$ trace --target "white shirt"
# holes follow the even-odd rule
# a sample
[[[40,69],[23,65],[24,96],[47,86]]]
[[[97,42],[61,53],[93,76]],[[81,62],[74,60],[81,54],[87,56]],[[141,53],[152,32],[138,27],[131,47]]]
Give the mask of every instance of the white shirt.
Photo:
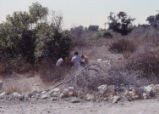
[[[73,62],[75,67],[78,67],[80,65],[81,57],[77,55],[75,55],[74,57],[73,55],[71,62]]]
[[[59,58],[56,63],[56,66],[61,66],[61,65],[63,61],[63,59],[61,58]]]

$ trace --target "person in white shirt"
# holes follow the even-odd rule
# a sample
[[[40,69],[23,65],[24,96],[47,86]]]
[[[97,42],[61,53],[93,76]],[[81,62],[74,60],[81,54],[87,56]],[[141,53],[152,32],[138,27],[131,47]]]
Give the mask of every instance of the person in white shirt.
[[[74,67],[77,69],[80,65],[81,58],[78,54],[78,52],[75,52],[73,58],[72,56],[71,62],[72,62]]]
[[[58,59],[56,63],[57,68],[58,67],[62,65],[64,61],[62,57]]]

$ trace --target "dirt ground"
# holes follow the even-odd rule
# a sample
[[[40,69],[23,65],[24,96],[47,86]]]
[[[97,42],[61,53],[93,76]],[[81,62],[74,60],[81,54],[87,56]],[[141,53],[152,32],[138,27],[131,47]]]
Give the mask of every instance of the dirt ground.
[[[79,103],[75,104],[63,101],[58,102],[52,101],[45,101],[27,102],[16,103],[4,102],[0,102],[0,114],[159,114],[159,109],[158,111],[159,105],[159,99],[156,99],[152,100],[146,100],[142,101],[128,102],[115,104],[103,102],[101,103],[94,103],[90,102],[84,103]]]

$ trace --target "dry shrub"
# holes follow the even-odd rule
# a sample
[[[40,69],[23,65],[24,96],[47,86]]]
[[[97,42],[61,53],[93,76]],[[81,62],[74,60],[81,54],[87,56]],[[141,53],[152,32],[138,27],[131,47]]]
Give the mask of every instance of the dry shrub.
[[[127,68],[129,69],[138,70],[142,71],[144,74],[142,75],[148,78],[150,78],[150,76],[155,76],[159,78],[159,51],[155,51],[153,52],[149,52],[141,54],[139,54],[133,57],[128,60]]]
[[[113,42],[110,46],[109,50],[113,52],[120,53],[124,53],[131,52],[131,53],[135,51],[136,49],[136,48],[135,44],[131,41],[127,39],[120,39],[118,40]]]
[[[112,66],[111,69],[105,70],[105,68],[98,64],[94,64],[96,65],[92,65],[85,69],[77,75],[72,76],[71,82],[68,84],[70,84],[78,89],[80,89],[92,91],[96,91],[98,86],[105,84],[109,85],[113,85],[117,87],[133,85],[136,86],[141,86],[150,84],[154,83],[155,84],[159,82],[159,81],[156,80],[156,78],[148,79],[144,77],[140,77],[143,75],[143,72],[139,70],[130,70],[123,67]]]
[[[19,73],[23,73],[27,72],[31,70],[33,70],[33,66],[24,59],[22,58],[14,58],[16,59],[6,60],[1,60],[0,63],[0,74],[4,74],[3,75],[7,74],[11,74],[13,72]]]
[[[81,72],[76,77],[72,77],[71,84],[78,89],[81,89],[93,91],[97,90],[97,87],[104,84],[111,85],[119,86],[122,85],[138,85],[142,82],[140,81],[145,82],[140,79],[138,84],[137,78],[140,74],[140,72],[136,71],[130,71],[120,68],[115,68],[115,67],[110,69],[106,71],[101,65],[97,64],[90,66]]]
[[[56,67],[54,63],[55,62],[52,62],[48,60],[47,61],[43,61],[40,65],[39,71],[40,75],[40,78],[45,82],[56,82],[64,79],[67,74],[69,73],[71,68],[69,67],[71,66],[66,66]]]

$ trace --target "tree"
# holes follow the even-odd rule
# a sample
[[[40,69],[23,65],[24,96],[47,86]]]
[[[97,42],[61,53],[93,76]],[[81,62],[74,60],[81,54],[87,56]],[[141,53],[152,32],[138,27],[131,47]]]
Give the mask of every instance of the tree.
[[[83,26],[78,26],[76,27],[70,29],[72,30],[70,30],[73,37],[78,40],[81,40],[82,35],[84,32],[85,31]]]
[[[33,64],[37,61],[40,59],[38,58],[48,57],[53,59],[57,59],[59,57],[64,56],[69,54],[71,47],[71,37],[68,32],[63,31],[62,28],[62,16],[54,16],[51,23],[47,21],[42,21],[43,19],[48,17],[48,10],[47,8],[42,6],[38,3],[33,3],[29,8],[29,12],[15,12],[11,15],[7,15],[6,22],[1,23],[0,26],[0,58],[16,58],[21,57],[29,62]]]
[[[116,16],[114,13],[110,13],[110,15],[108,17],[109,23],[108,21],[109,28],[108,29],[112,30],[121,34],[122,35],[126,35],[130,33],[133,29],[133,27],[132,23],[135,19],[130,17],[124,12],[119,12]]]
[[[159,26],[159,14],[155,14],[157,15],[154,15],[147,17],[146,21],[148,21],[150,25],[154,27],[154,28],[158,28]]]
[[[90,25],[88,28],[89,31],[98,31],[99,27],[98,25]]]
[[[38,20],[42,21],[40,20],[43,19],[47,17],[48,13],[48,8],[47,7],[43,7],[42,5],[37,2],[35,3],[33,3],[29,8],[29,12],[31,16],[32,21],[31,19],[32,23],[38,22]]]

